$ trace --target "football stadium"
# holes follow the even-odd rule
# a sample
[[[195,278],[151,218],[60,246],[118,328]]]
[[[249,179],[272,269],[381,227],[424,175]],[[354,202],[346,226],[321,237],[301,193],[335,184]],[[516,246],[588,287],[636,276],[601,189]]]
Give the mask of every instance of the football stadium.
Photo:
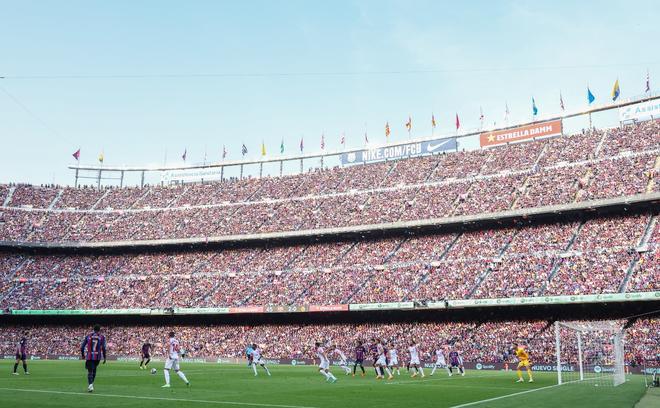
[[[652,2],[641,10],[605,11],[596,4],[508,4],[455,5],[421,2],[252,2],[231,2],[78,4],[64,3],[62,9],[9,1],[7,12],[13,21],[0,31],[17,42],[8,49],[11,62],[0,70],[0,110],[8,112],[0,125],[4,158],[0,166],[0,399],[6,407],[192,407],[225,406],[290,408],[371,407],[658,407],[660,400],[660,96],[652,81],[660,65],[652,53],[639,57],[635,43],[624,61],[610,59],[607,51],[581,49],[574,28],[552,22],[558,12],[568,25],[586,15],[602,22],[625,14],[616,36],[626,44],[657,35],[660,8]],[[471,28],[501,26],[488,41],[513,37],[523,49],[503,53],[502,60],[527,59],[518,68],[496,59],[481,70],[436,58],[398,62],[377,68],[365,63],[383,46],[420,53],[418,46],[441,54],[436,41],[450,31],[468,62]],[[425,15],[424,6],[457,18],[441,29]],[[550,65],[541,57],[555,40],[566,52]],[[549,22],[545,28],[510,21],[541,16]],[[611,27],[594,26],[593,40],[609,38]],[[325,53],[356,58],[324,66]],[[474,94],[471,82],[494,84]],[[305,60],[289,65],[299,46]],[[488,55],[487,45],[475,45],[475,54]],[[213,54],[233,56],[219,65]],[[23,37],[25,23],[38,28]]]

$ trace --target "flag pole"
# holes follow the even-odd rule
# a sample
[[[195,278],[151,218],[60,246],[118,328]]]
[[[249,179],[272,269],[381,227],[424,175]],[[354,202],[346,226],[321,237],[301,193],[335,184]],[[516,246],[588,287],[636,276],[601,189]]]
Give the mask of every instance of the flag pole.
[[[102,176],[102,170],[104,159],[104,149],[102,149],[101,155],[103,159],[100,164],[98,175],[97,184],[97,189],[100,189],[100,185]]]
[[[77,167],[75,173],[75,186],[77,189],[78,185],[79,173],[80,166],[80,162],[79,157],[81,156],[78,156],[77,160],[76,158],[77,163]],[[81,150],[81,148],[79,144],[78,152],[82,151]]]

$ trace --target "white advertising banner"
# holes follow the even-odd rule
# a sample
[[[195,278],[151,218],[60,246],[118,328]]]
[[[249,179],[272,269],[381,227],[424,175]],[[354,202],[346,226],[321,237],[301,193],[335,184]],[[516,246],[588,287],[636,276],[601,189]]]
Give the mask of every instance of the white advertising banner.
[[[186,170],[174,170],[166,171],[161,174],[161,181],[167,184],[171,182],[199,182],[203,180],[206,181],[217,181],[221,179],[222,173],[221,168],[205,168]]]
[[[619,118],[621,122],[633,120],[641,120],[660,117],[660,100],[654,100],[652,101],[648,101],[619,108]]]

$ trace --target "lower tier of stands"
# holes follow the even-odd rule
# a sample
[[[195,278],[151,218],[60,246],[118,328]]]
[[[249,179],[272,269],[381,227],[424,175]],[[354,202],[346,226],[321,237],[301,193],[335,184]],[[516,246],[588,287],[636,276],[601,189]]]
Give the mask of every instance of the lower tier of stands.
[[[118,326],[104,327],[103,332],[107,337],[109,355],[118,356],[139,357],[142,344],[148,342],[154,345],[154,357],[163,357],[168,331],[175,331],[184,349],[188,351],[188,357],[216,357],[243,358],[247,344],[257,343],[263,350],[265,358],[290,359],[314,359],[314,341],[338,346],[349,358],[353,358],[353,350],[358,340],[369,343],[373,338],[385,340],[390,347],[398,350],[401,361],[405,364],[408,360],[407,348],[412,340],[418,343],[423,358],[431,361],[433,352],[438,348],[446,346],[461,352],[465,361],[474,362],[502,362],[512,359],[508,353],[513,341],[526,345],[534,363],[552,363],[555,359],[554,329],[551,321],[535,321],[490,322],[476,323],[422,323],[366,324],[224,326],[218,325],[161,327],[155,326]],[[90,327],[76,326],[0,326],[0,353],[12,357],[20,337],[27,337],[30,354],[72,356],[79,355],[80,340],[90,331]],[[660,353],[660,319],[639,319],[627,328],[625,340],[626,361],[633,364],[646,359],[655,359]],[[564,361],[572,361],[575,355],[566,355]],[[592,347],[587,342],[582,346],[586,350]]]

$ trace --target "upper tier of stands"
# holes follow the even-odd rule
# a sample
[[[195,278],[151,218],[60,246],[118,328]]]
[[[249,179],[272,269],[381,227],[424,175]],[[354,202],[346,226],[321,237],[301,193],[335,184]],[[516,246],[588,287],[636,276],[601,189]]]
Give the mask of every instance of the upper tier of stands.
[[[493,148],[315,171],[295,176],[254,178],[205,184],[102,189],[17,186],[0,185],[0,241],[35,242],[93,242],[203,237],[338,227],[447,217],[578,202],[595,199],[626,196],[660,191],[660,121],[656,120],[604,131],[594,130],[579,134]]]

